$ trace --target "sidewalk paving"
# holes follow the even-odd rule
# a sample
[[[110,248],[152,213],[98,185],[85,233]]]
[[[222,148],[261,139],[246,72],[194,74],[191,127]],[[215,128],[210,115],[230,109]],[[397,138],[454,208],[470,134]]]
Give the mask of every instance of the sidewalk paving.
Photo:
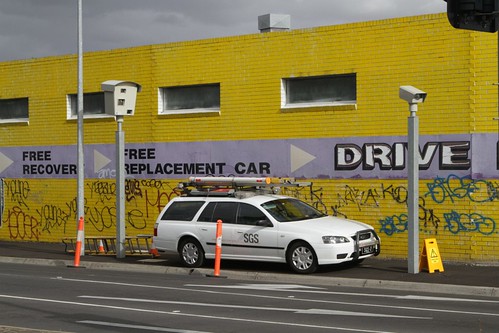
[[[316,274],[308,275],[301,275],[295,274],[288,270],[285,264],[263,263],[234,261],[221,261],[221,274],[236,278],[284,282],[289,281],[300,283],[314,283],[328,285],[338,285],[354,287],[378,287],[382,285],[388,288],[421,291],[479,295],[499,297],[499,263],[492,263],[488,265],[476,265],[443,261],[444,271],[431,273],[424,271],[417,274],[408,273],[406,260],[394,259],[369,258],[359,265],[338,265],[321,267]],[[86,255],[80,257],[80,265],[88,268],[113,269],[166,273],[191,274],[196,271],[202,274],[214,272],[210,262],[201,269],[192,270],[182,267],[175,255],[161,255],[159,259],[154,259],[149,255],[127,255],[124,259],[119,259],[114,255]],[[74,254],[66,253],[65,245],[60,243],[26,242],[0,241],[0,262],[6,262],[48,264],[66,264],[74,261]]]

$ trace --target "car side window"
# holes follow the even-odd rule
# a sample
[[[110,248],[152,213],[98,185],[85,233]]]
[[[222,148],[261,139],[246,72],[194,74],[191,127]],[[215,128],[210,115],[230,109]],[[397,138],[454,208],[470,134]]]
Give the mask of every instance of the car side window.
[[[187,221],[191,221],[204,203],[203,201],[180,201],[172,203],[165,212],[160,220],[168,220]]]
[[[223,223],[236,223],[236,216],[238,204],[237,202],[210,202],[207,206],[203,211],[200,216],[198,221],[203,222],[217,222],[218,219],[221,219]]]
[[[213,216],[214,222],[215,222],[219,219],[221,219],[223,223],[232,223],[232,224],[236,223],[236,215],[237,211],[238,203],[234,202],[219,202],[216,206]]]
[[[217,221],[213,221],[213,213],[216,206],[216,202],[210,202],[205,208],[199,217],[198,221],[203,222],[215,222]]]
[[[250,225],[257,225],[258,220],[259,221],[268,221],[268,219],[265,215],[265,214],[255,207],[251,205],[243,203],[240,203],[237,218],[237,223],[239,224]]]

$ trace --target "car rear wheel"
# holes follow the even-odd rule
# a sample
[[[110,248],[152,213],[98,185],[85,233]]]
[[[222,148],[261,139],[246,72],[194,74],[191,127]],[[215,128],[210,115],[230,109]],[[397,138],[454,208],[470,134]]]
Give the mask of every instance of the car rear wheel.
[[[312,247],[308,244],[304,242],[299,242],[292,245],[288,251],[287,256],[287,262],[290,267],[294,272],[303,274],[307,274],[315,272],[318,266],[317,258],[315,253]]]
[[[193,238],[187,238],[182,241],[179,246],[179,250],[178,251],[180,259],[183,265],[190,268],[194,268],[202,266],[204,262],[204,252],[199,242]]]

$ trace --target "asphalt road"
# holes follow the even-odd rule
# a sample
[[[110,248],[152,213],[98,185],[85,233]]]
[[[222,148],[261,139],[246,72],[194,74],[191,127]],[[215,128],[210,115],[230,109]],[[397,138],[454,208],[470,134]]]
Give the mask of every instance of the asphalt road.
[[[340,265],[322,266],[315,274],[303,276],[292,273],[286,264],[222,260],[222,273],[232,278],[242,278],[250,280],[284,281],[299,283],[304,280],[327,285],[336,285],[356,287],[377,287],[385,289],[397,289],[432,292],[445,292],[452,294],[494,296],[499,297],[499,263],[495,263],[476,265],[472,263],[444,262],[444,272],[429,273],[424,271],[418,274],[409,274],[407,268],[407,260],[397,259],[382,259],[377,257],[366,259],[361,265]],[[13,263],[36,263],[42,265],[62,265],[66,266],[68,262],[73,262],[74,254],[66,253],[64,244],[58,243],[0,241],[0,262]],[[81,257],[81,265],[90,268],[96,268],[113,269],[125,271],[138,271],[164,273],[186,274],[189,270],[181,266],[177,255],[163,255],[159,258],[153,259],[149,256],[127,256],[121,260],[112,255],[86,255]],[[213,272],[213,261],[208,261],[204,267],[195,270],[202,273]]]
[[[427,332],[496,332],[499,325],[499,300],[495,297],[465,296],[452,296],[443,294],[316,285],[305,281],[297,284],[252,281],[223,278],[211,278],[197,272],[189,275],[165,274],[54,266],[0,263],[0,326],[4,326],[67,332],[233,332]]]

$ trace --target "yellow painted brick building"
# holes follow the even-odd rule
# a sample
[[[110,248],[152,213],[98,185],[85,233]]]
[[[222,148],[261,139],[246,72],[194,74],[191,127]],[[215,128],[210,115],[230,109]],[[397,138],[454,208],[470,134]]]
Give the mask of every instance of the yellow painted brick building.
[[[395,146],[407,139],[408,105],[398,97],[399,85],[413,85],[427,92],[428,98],[418,111],[423,156],[431,159],[432,165],[422,172],[420,183],[420,239],[437,238],[443,260],[474,262],[491,262],[499,259],[499,231],[497,149],[498,132],[497,115],[497,36],[492,34],[452,29],[444,13],[405,18],[155,45],[88,53],[84,54],[84,93],[101,92],[101,82],[113,79],[134,81],[142,86],[134,116],[124,119],[129,167],[126,194],[126,231],[128,235],[151,233],[157,214],[175,193],[175,184],[188,176],[185,171],[196,167],[200,174],[207,174],[205,166],[216,162],[216,174],[303,178],[314,183],[312,187],[287,192],[306,200],[328,213],[364,221],[374,226],[382,239],[382,257],[407,257],[407,170],[396,168]],[[28,98],[29,116],[25,120],[0,122],[0,176],[3,182],[0,240],[60,242],[62,238],[76,236],[76,174],[62,171],[66,165],[75,165],[77,122],[71,114],[70,97],[77,89],[77,58],[73,55],[0,62],[0,100]],[[112,160],[116,126],[115,117],[98,116],[85,118],[85,235],[115,235],[115,189],[112,164],[96,169],[101,154]],[[327,103],[286,107],[286,82],[299,78],[329,78],[346,76],[355,78],[355,100],[347,103]],[[214,86],[219,89],[219,109],[214,112],[164,112],[163,91],[170,87],[200,86]],[[339,161],[345,145],[359,154],[346,157],[363,160],[342,169]],[[311,154],[309,165],[292,165],[297,151]],[[154,156],[134,157],[130,152],[151,150]],[[374,156],[374,164],[369,164],[369,156]],[[382,162],[390,159],[391,167]],[[143,166],[157,171],[144,171]]]

